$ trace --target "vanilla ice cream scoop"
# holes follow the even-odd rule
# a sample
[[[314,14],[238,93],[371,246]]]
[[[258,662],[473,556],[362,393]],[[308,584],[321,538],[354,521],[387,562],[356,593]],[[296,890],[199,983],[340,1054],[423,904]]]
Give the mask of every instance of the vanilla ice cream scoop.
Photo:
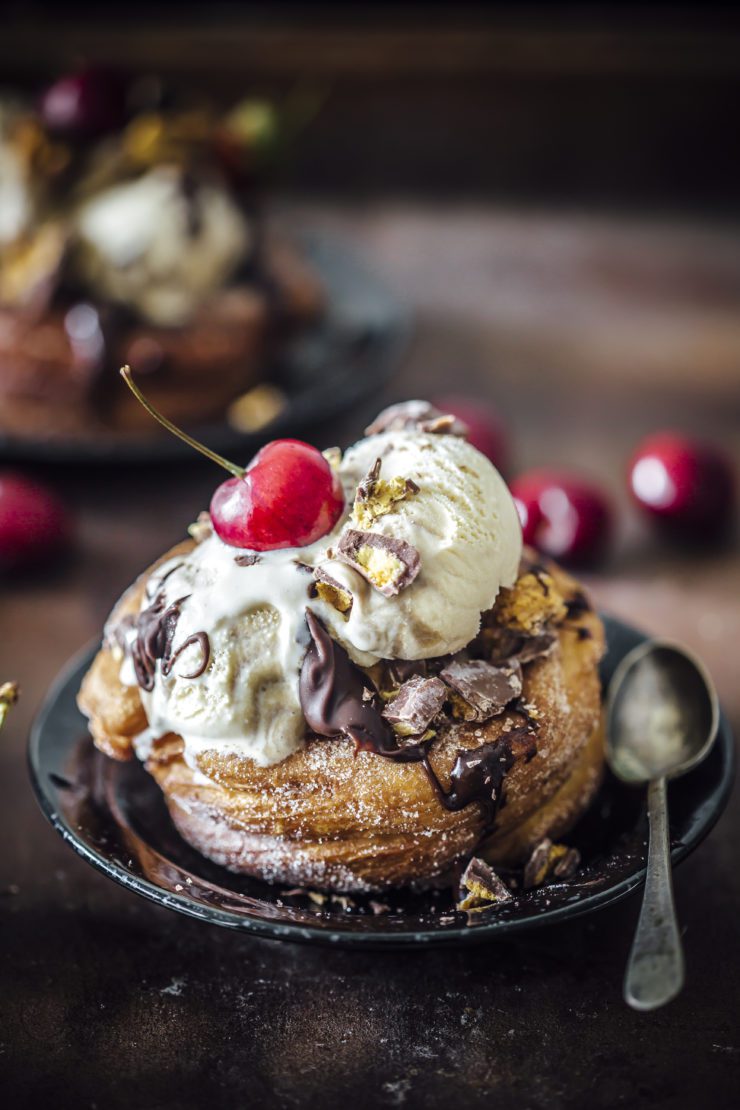
[[[363,439],[346,453],[340,469],[345,488],[355,489],[379,458],[381,480],[406,479],[417,489],[393,504],[392,510],[374,519],[347,520],[337,539],[326,546],[334,550],[341,546],[341,534],[353,529],[406,542],[418,552],[420,566],[416,578],[396,595],[386,596],[351,566],[333,557],[319,563],[322,571],[336,581],[353,597],[348,616],[328,607],[320,615],[356,662],[369,665],[381,658],[415,660],[453,653],[465,647],[479,632],[481,614],[492,606],[500,588],[515,582],[522,548],[521,530],[514,502],[501,476],[484,456],[458,435],[420,433],[412,430],[388,432]]]
[[[139,747],[145,756],[147,740],[172,732],[184,737],[186,759],[197,769],[199,755],[208,749],[245,756],[264,766],[281,761],[303,744],[306,726],[300,704],[299,677],[309,640],[305,611],[310,608],[359,665],[370,666],[381,659],[419,660],[458,652],[479,632],[481,614],[492,606],[500,588],[515,583],[521,552],[521,532],[514,503],[503,481],[490,462],[458,435],[421,432],[412,428],[372,435],[352,447],[337,465],[348,504],[334,531],[307,547],[251,553],[228,545],[212,531],[190,552],[160,567],[150,580],[138,623],[123,631],[128,640],[120,677],[125,684],[139,683],[150,728]],[[142,638],[158,650],[143,677],[135,662]],[[386,574],[388,550],[393,573]]]
[[[250,247],[251,232],[244,216],[223,188],[215,183],[193,181],[180,169],[173,166],[158,166],[136,180],[115,185],[83,203],[76,216],[76,230],[81,245],[80,264],[86,278],[110,298],[133,307],[154,324],[174,327],[187,322],[203,299],[227,281]]]

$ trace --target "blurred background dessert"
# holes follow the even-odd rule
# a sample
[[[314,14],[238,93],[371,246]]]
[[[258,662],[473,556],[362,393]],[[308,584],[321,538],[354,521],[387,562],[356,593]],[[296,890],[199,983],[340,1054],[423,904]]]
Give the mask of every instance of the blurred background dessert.
[[[140,430],[140,411],[118,388],[116,368],[124,362],[148,379],[151,394],[186,423],[222,418],[229,404],[269,373],[270,360],[280,342],[323,310],[321,282],[295,248],[266,231],[262,196],[288,123],[268,101],[244,100],[228,108],[209,108],[205,90],[199,99],[173,95],[161,81],[88,65],[55,80],[33,98],[4,97],[0,105],[0,433],[12,436],[86,438]]]

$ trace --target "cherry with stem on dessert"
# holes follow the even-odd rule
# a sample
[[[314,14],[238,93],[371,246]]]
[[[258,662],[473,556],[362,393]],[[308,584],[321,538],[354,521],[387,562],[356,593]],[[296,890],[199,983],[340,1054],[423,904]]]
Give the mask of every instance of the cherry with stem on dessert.
[[[549,557],[582,564],[597,562],[606,552],[612,532],[612,510],[607,497],[597,486],[575,475],[539,469],[525,473],[511,483],[510,489],[519,513],[525,543],[533,546]]]
[[[59,556],[71,539],[72,527],[70,515],[57,496],[44,486],[17,473],[6,471],[0,473],[0,571],[12,571],[29,568]]]
[[[121,368],[121,376],[144,408],[164,427],[199,452],[228,471],[233,476],[217,488],[211,500],[210,513],[214,529],[222,541],[234,547],[260,551],[307,546],[331,531],[344,510],[344,497],[340,481],[327,460],[318,449],[297,439],[273,440],[261,449],[246,468],[239,467],[202,445],[166,419],[143,395],[132,379],[130,367]]]
[[[655,433],[647,437],[638,445],[629,465],[628,482],[633,499],[649,518],[665,531],[679,538],[697,543],[714,540],[726,531],[732,517],[735,498],[735,482],[732,467],[726,456],[714,446],[680,434],[668,431]]]
[[[467,441],[490,460],[499,471],[505,472],[509,455],[508,438],[504,422],[498,411],[485,399],[454,394],[433,398],[432,403],[440,412],[453,415],[467,427]]]

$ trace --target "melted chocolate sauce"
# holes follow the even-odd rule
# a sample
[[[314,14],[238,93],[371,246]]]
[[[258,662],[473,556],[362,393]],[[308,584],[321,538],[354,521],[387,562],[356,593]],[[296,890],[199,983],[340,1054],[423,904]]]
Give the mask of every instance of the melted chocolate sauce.
[[[131,621],[129,627],[136,628],[136,636],[129,648],[137,681],[142,690],[150,692],[154,686],[157,660],[161,660],[163,676],[169,675],[176,660],[187,647],[195,643],[201,647],[202,661],[197,671],[181,677],[189,679],[199,677],[205,670],[210,659],[210,643],[206,632],[199,632],[189,637],[175,650],[173,645],[182,606],[188,595],[178,599],[166,607],[164,593],[160,588],[150,605]]]
[[[433,739],[401,745],[382,717],[379,700],[375,694],[367,698],[367,677],[351,660],[345,650],[331,638],[322,624],[310,610],[305,611],[311,640],[300,675],[300,703],[309,727],[319,736],[332,737],[344,736],[353,740],[357,750],[367,750],[402,763],[420,762],[438,799],[448,811],[456,812],[475,802],[481,804],[487,828],[492,825],[496,811],[501,802],[504,777],[520,756],[530,759],[536,752],[534,737],[527,726],[512,729],[496,741],[459,753],[450,776],[450,788],[445,792],[429,760],[429,752]]]
[[[424,770],[441,804],[449,811],[456,812],[475,802],[481,805],[486,826],[490,827],[493,823],[497,809],[501,805],[504,778],[521,754],[530,760],[536,751],[534,740],[526,727],[511,730],[495,741],[487,743],[477,748],[460,752],[450,775],[450,786],[448,791],[444,791],[428,760],[423,760]],[[517,749],[523,743],[524,747],[521,753]]]

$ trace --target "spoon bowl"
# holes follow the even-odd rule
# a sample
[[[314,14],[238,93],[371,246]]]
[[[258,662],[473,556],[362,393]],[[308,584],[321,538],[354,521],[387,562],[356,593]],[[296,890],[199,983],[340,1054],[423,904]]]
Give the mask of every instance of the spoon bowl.
[[[645,783],[662,778],[676,778],[690,770],[706,757],[716,737],[719,721],[719,703],[711,678],[700,660],[681,646],[665,641],[650,640],[638,646],[624,658],[616,670],[610,685],[607,706],[607,758],[611,768],[618,777],[627,783]]]

